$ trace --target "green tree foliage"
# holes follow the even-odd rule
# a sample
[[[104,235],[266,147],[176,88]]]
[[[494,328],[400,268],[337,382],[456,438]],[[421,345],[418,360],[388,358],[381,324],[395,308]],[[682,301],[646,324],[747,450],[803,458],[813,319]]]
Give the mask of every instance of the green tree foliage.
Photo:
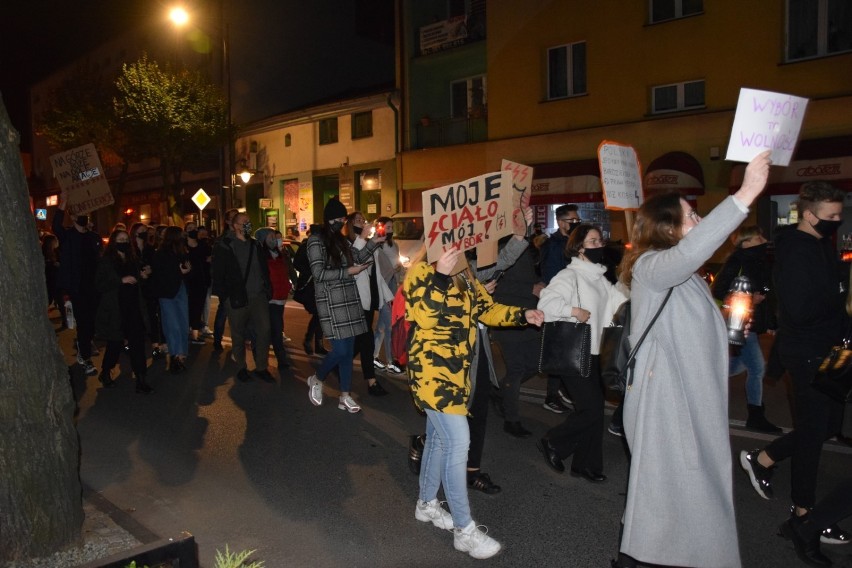
[[[227,104],[219,89],[198,72],[185,69],[173,70],[169,67],[161,68],[159,64],[144,56],[136,62],[124,65],[116,83],[117,92],[113,100],[113,106],[118,124],[141,155],[159,158],[164,185],[169,191],[170,212],[177,222],[181,221],[180,199],[181,177],[183,171],[209,161],[215,150],[229,140],[230,130],[227,120]]]

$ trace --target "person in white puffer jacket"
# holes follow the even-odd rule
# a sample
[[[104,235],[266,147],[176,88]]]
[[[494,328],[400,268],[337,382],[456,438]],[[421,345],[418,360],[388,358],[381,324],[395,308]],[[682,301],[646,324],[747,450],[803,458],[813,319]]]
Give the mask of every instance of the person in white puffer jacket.
[[[591,372],[589,377],[583,377],[567,371],[559,376],[574,402],[574,410],[563,423],[551,429],[539,443],[539,448],[550,467],[559,473],[565,472],[563,460],[572,455],[571,475],[593,482],[604,482],[602,445],[604,426],[604,395],[600,377],[599,358],[600,342],[604,326],[608,325],[617,309],[627,298],[620,288],[610,283],[605,276],[606,268],[602,263],[605,242],[599,229],[591,224],[582,224],[572,232],[564,252],[571,260],[569,265],[555,276],[541,293],[537,308],[544,312],[546,322],[567,321],[588,323],[591,328]]]

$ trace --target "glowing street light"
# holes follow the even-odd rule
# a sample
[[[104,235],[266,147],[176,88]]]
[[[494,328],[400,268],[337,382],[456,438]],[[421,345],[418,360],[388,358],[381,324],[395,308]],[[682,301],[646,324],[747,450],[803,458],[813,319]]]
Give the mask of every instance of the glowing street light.
[[[189,13],[182,7],[178,6],[172,8],[169,12],[168,17],[171,22],[176,26],[181,27],[185,25],[189,20]]]

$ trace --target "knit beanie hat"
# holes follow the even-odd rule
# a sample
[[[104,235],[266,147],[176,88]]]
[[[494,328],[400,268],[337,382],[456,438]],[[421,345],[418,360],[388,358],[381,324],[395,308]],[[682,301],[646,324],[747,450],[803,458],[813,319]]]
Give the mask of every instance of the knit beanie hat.
[[[325,207],[323,215],[324,222],[328,222],[334,219],[342,218],[347,216],[347,211],[345,206],[341,203],[337,197],[332,197]]]

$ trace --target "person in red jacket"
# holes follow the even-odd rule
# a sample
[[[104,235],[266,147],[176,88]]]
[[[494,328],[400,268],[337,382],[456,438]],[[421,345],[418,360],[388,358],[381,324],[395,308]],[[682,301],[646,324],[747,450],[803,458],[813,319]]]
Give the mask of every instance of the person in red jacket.
[[[262,244],[262,249],[267,263],[272,292],[269,302],[270,341],[277,360],[279,369],[288,368],[290,365],[284,344],[283,336],[284,324],[284,306],[292,288],[290,276],[289,258],[282,250],[283,240],[276,238],[276,231],[268,226],[256,230],[255,239]]]

